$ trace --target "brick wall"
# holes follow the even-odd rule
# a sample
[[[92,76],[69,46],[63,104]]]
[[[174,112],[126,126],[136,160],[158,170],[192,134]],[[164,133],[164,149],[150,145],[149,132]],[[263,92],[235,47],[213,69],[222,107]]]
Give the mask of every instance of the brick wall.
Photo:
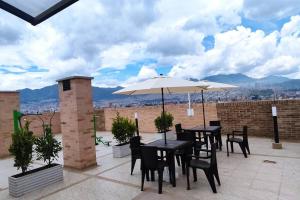
[[[139,126],[141,132],[157,132],[154,123],[154,119],[159,116],[162,110],[161,106],[146,106],[144,107],[120,108],[104,108],[105,123],[104,121],[105,126],[105,130],[111,130],[112,120],[116,115],[117,112],[119,112],[121,116],[125,116],[133,120],[134,120],[134,113],[137,112],[139,117]],[[191,127],[203,124],[202,105],[200,104],[193,104],[192,106],[194,110],[194,117],[187,117],[187,111],[188,106],[185,104],[170,104],[165,106],[165,110],[173,115],[174,119],[174,125],[177,123],[181,123],[183,127]],[[205,104],[206,121],[207,123],[211,120],[217,120],[217,112],[215,103]]]
[[[19,93],[17,92],[0,92],[0,157],[4,157],[9,155],[9,154],[8,150],[10,146],[12,141],[11,139],[11,135],[14,131],[13,126],[13,110],[19,110]]]
[[[43,132],[42,127],[42,122],[39,118],[38,116],[26,116],[21,119],[24,119],[28,120],[31,122],[30,125],[30,130],[33,131],[34,135],[39,136],[41,136]],[[60,114],[61,113],[57,112],[52,119],[52,132],[55,134],[61,133],[60,115]],[[44,120],[45,124],[49,124],[50,123],[50,119],[52,115],[52,113],[42,113],[42,114],[40,117]]]
[[[63,91],[63,85],[61,81],[59,83],[60,112],[61,124],[61,129],[63,142],[64,154],[64,166],[79,169],[83,169],[92,166],[96,165],[96,155],[94,139],[93,122],[92,123],[93,114],[92,93],[91,82],[91,78],[78,77],[74,77],[66,80],[70,80],[71,89]]]
[[[207,120],[205,121],[220,119],[222,120],[223,133],[229,132],[233,130],[239,129],[246,124],[249,126],[249,135],[258,136],[273,137],[273,124],[271,111],[271,107],[274,102],[273,101],[256,101],[254,102],[237,102],[213,104],[209,103],[205,105]],[[107,108],[93,111],[97,115],[96,122],[97,131],[107,131],[111,130],[112,119],[116,116],[117,110],[121,116],[126,116],[134,120],[134,113],[138,111],[139,117],[140,132],[156,132],[154,124],[154,119],[161,113],[161,106],[144,106],[146,107],[118,108]],[[280,138],[285,139],[300,139],[300,100],[281,100],[274,103],[277,107]],[[187,104],[178,104],[176,105],[166,105],[166,111],[171,112],[174,117],[174,124],[181,122],[184,127],[191,127],[196,125],[203,124],[202,111],[201,104],[192,104],[196,115],[193,117],[188,117],[186,114]],[[61,133],[60,124],[60,114],[56,113],[52,123],[54,133]],[[29,117],[32,122],[31,129],[36,133],[41,133],[41,121],[34,119],[37,117]],[[49,120],[49,114],[47,113],[42,116]]]
[[[242,102],[218,103],[219,104],[211,103],[205,104],[206,117],[207,125],[210,120],[214,120],[221,119],[223,133],[227,133],[232,131],[241,129],[243,125],[248,125],[249,129],[249,135],[256,136],[273,137],[273,121],[271,108],[273,104],[277,106],[279,131],[280,138],[285,139],[293,139],[300,140],[300,100],[281,100],[277,101],[264,101]],[[154,119],[161,113],[161,106],[146,106],[144,107],[120,108],[106,108],[103,110],[104,116],[104,122],[101,123],[102,127],[104,123],[105,130],[111,130],[112,118],[116,117],[116,112],[119,112],[121,116],[126,116],[133,120],[135,111],[139,114],[139,126],[141,132],[156,132],[154,124]],[[193,108],[196,116],[188,117],[186,114],[187,105],[183,104],[178,104],[176,105],[172,104],[170,105],[166,105],[166,111],[171,112],[174,117],[174,124],[181,123],[183,127],[191,127],[196,125],[203,124],[202,112],[202,108],[201,104],[193,104]]]
[[[260,136],[273,137],[273,125],[272,112],[271,108],[273,104],[277,107],[278,121],[279,132],[280,138],[285,139],[300,139],[300,100],[281,100],[277,101],[267,101],[245,102],[241,102],[221,103],[217,104],[217,112],[222,124],[222,128],[223,132],[230,132],[233,130],[241,129],[242,125],[248,125],[249,129],[249,135]]]
[[[94,114],[96,115],[96,130],[99,131],[105,131],[105,120],[104,109],[96,109],[98,110],[94,110]]]

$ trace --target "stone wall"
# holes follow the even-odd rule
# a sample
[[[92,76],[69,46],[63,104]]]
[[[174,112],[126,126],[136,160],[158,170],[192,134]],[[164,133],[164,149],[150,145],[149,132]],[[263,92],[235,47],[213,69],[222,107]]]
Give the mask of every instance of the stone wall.
[[[300,139],[300,100],[280,100],[278,101],[263,101],[247,102],[243,102],[221,103],[217,104],[217,108],[218,116],[221,120],[223,133],[230,132],[233,130],[241,129],[242,125],[248,125],[249,129],[249,135],[260,136],[273,137],[274,132],[273,127],[272,110],[271,108],[273,104],[277,107],[278,121],[279,132],[280,138],[285,139]]]
[[[31,121],[30,126],[30,130],[33,131],[34,135],[39,136],[41,136],[43,132],[42,127],[42,122],[38,116],[30,115],[31,116],[26,116],[21,119],[25,119]],[[53,117],[52,120],[52,132],[55,134],[61,133],[60,114],[58,111]],[[45,124],[49,124],[50,123],[50,119],[52,115],[52,113],[42,113],[42,114],[40,117],[44,120]]]
[[[161,106],[146,106],[142,107],[118,108],[105,108],[104,111],[105,120],[104,125],[105,123],[105,130],[111,130],[112,120],[116,115],[117,112],[119,112],[121,116],[125,116],[133,120],[134,120],[134,113],[137,112],[139,117],[139,124],[140,132],[157,132],[154,123],[154,119],[159,116],[162,110]],[[187,117],[187,111],[188,105],[184,104],[170,104],[165,106],[165,110],[173,115],[174,119],[174,125],[177,123],[181,123],[183,127],[191,127],[203,124],[203,119],[202,104],[193,104],[192,107],[194,110],[194,117]],[[215,103],[208,103],[210,104],[205,104],[206,124],[211,120],[218,120],[217,114],[216,105]]]
[[[9,154],[8,150],[12,142],[11,135],[12,134],[14,130],[13,121],[13,110],[19,110],[19,93],[17,92],[0,92],[0,158],[3,157],[8,156]]]

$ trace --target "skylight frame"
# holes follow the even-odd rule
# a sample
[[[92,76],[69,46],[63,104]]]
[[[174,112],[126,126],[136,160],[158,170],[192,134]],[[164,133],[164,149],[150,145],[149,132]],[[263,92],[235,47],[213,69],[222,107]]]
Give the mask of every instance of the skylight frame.
[[[0,8],[30,23],[34,26],[44,21],[61,11],[74,3],[78,1],[79,0],[62,0],[45,10],[36,16],[35,17],[16,7],[2,0],[0,0]]]

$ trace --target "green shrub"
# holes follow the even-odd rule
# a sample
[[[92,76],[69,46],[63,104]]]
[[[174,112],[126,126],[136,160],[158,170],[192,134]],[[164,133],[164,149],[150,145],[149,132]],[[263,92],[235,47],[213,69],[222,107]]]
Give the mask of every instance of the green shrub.
[[[165,112],[164,116],[165,120],[163,120],[163,113],[162,111],[161,116],[159,116],[154,120],[155,126],[160,134],[161,133],[164,131],[164,125],[165,123],[165,128],[167,132],[173,125],[173,122],[174,118],[171,113]]]
[[[25,173],[32,162],[32,156],[33,150],[34,140],[33,132],[29,131],[29,128],[30,122],[26,121],[24,128],[17,129],[12,135],[12,143],[9,149],[9,151],[14,157],[14,167],[17,167],[18,171],[21,167],[22,173]]]
[[[53,136],[50,126],[46,125],[44,128],[44,135],[36,139],[35,142],[36,148],[35,146],[35,151],[37,154],[37,160],[42,160],[48,164],[46,165],[51,165],[54,160],[57,159],[58,155],[58,153],[62,150],[61,143],[62,142],[58,142]]]
[[[116,118],[113,119],[112,128],[112,134],[114,135],[114,139],[116,139],[118,144],[123,144],[128,143],[130,138],[133,136],[136,129],[135,125],[132,121],[125,117],[121,117],[118,112]]]

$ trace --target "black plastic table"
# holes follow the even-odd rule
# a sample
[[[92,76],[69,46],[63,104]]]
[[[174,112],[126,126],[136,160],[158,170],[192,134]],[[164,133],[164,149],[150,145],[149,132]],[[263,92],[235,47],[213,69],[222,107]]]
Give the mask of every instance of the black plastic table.
[[[176,187],[175,167],[175,161],[174,157],[175,151],[179,149],[183,149],[193,144],[189,141],[168,140],[167,139],[167,144],[165,144],[165,141],[161,139],[159,140],[157,140],[144,145],[144,146],[148,146],[155,147],[159,150],[162,151],[166,151],[167,153],[167,159],[169,159],[171,172],[171,182],[174,188],[175,187]]]
[[[200,126],[196,126],[192,128],[185,128],[184,130],[195,132],[199,134],[199,138],[200,138],[200,134],[201,132],[207,135],[209,135],[210,134],[212,136],[214,137],[209,137],[210,139],[214,139],[212,138],[216,137],[218,141],[218,146],[220,150],[222,150],[222,146],[221,133],[221,126],[205,126],[205,127],[202,125],[198,125]]]

